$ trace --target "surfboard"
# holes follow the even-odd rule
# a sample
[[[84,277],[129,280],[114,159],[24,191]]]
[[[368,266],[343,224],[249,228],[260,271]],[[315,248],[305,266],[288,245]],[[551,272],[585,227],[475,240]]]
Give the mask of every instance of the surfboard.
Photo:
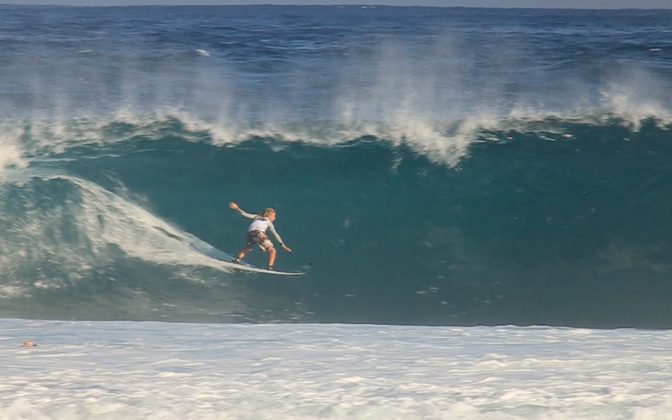
[[[239,264],[231,262],[221,261],[220,259],[220,263],[224,266],[238,271],[244,271],[246,272],[263,274],[281,276],[287,276],[296,277],[301,276],[305,274],[305,272],[285,272],[258,268],[250,265]]]

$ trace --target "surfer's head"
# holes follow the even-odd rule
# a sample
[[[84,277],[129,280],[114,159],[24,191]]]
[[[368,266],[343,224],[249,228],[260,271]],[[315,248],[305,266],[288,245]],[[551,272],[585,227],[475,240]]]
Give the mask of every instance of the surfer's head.
[[[276,213],[274,209],[272,208],[268,208],[266,209],[265,209],[262,215],[267,218],[273,222],[276,218]]]

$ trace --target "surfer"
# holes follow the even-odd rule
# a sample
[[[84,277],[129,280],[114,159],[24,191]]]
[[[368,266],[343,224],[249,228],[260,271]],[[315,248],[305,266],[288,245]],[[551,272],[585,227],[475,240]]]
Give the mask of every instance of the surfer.
[[[291,249],[285,245],[282,239],[275,229],[273,223],[276,219],[276,213],[274,209],[268,208],[260,215],[251,214],[244,211],[234,202],[230,202],[229,207],[244,217],[253,220],[248,229],[247,240],[247,244],[245,248],[240,251],[238,255],[233,261],[235,263],[240,263],[253,248],[255,244],[259,245],[263,250],[269,253],[268,267],[269,271],[274,269],[274,263],[276,256],[276,251],[273,244],[268,238],[265,232],[269,229],[281,246],[284,251],[292,253]]]

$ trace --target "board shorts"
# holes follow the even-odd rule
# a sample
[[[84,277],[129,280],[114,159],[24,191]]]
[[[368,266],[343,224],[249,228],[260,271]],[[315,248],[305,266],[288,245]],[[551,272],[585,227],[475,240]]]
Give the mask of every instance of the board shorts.
[[[254,246],[255,244],[260,246],[263,250],[269,250],[273,247],[273,243],[269,240],[267,235],[263,232],[258,230],[253,230],[248,232],[247,239],[248,242],[247,245],[250,248]]]

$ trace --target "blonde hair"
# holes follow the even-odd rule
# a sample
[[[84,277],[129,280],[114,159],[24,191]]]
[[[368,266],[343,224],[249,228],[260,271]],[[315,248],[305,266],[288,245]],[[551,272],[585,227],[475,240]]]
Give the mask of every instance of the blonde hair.
[[[271,214],[276,214],[276,211],[272,208],[266,208],[262,214],[262,216],[267,216]]]

